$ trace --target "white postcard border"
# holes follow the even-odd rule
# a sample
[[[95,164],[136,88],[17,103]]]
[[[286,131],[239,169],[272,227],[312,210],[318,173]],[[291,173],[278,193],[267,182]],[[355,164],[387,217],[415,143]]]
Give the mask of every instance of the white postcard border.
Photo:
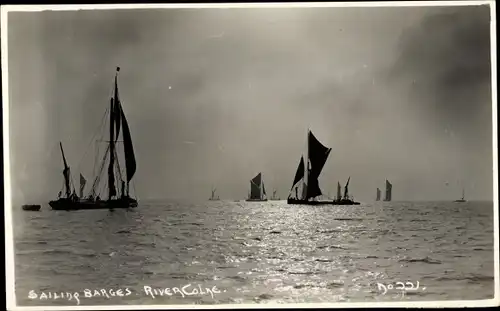
[[[228,304],[206,305],[106,305],[92,306],[88,305],[76,306],[50,306],[50,310],[87,310],[174,309],[236,309],[249,308],[253,309],[268,308],[334,308],[399,307],[426,307],[431,308],[454,307],[477,307],[498,306],[500,302],[499,244],[498,177],[497,111],[496,28],[496,1],[381,1],[379,2],[351,2],[345,3],[335,2],[255,3],[173,4],[110,4],[88,5],[6,5],[1,7],[1,51],[2,79],[4,162],[4,193],[5,235],[6,287],[7,309],[12,310],[46,310],[48,306],[30,307],[16,305],[15,290],[15,273],[11,197],[10,160],[9,110],[8,65],[8,44],[7,40],[8,12],[66,11],[85,10],[145,9],[206,8],[294,8],[317,7],[406,7],[429,6],[468,6],[489,5],[491,14],[490,26],[492,109],[493,180],[494,236],[494,298],[482,300],[426,301],[405,302],[399,301],[390,302],[336,303],[315,303],[281,304],[270,303],[262,304]]]

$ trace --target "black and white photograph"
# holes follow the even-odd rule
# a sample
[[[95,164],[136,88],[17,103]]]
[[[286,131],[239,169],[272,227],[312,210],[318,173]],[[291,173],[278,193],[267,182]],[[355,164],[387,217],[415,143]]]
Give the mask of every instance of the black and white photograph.
[[[9,310],[96,308],[214,308],[274,307],[499,306],[496,45],[495,1],[374,2],[55,5],[10,5],[1,7],[2,80],[7,301]]]

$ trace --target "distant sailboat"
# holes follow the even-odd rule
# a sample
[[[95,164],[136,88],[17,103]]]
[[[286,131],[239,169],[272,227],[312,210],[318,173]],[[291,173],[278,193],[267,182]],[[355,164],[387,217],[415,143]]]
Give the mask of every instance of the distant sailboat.
[[[217,201],[219,200],[219,196],[217,194],[217,196],[215,195],[216,191],[216,189],[215,187],[212,191],[211,196],[209,199],[211,201]]]
[[[49,204],[53,210],[109,209],[122,208],[137,207],[137,200],[130,196],[130,189],[129,185],[136,171],[136,162],[128,122],[125,116],[118,93],[118,84],[117,79],[120,68],[117,67],[114,86],[114,94],[110,101],[109,118],[110,122],[109,129],[109,140],[105,155],[100,165],[100,170],[95,178],[89,195],[84,198],[83,192],[86,182],[85,178],[80,173],[80,196],[78,196],[71,182],[70,168],[67,163],[61,142],[60,146],[64,167],[63,173],[64,181],[65,195],[61,198],[62,190],[57,200],[50,201]],[[101,199],[98,191],[102,173],[108,156],[109,156],[108,167],[108,178],[107,182],[108,194],[108,199]],[[125,180],[120,168],[118,154],[116,150],[120,129],[122,129],[122,135],[124,151],[125,167]],[[121,191],[117,191],[116,181],[121,182]]]
[[[462,192],[462,198],[454,201],[454,202],[461,203],[467,202],[465,199],[465,191],[463,187]]]
[[[278,190],[274,190],[273,193],[273,194],[270,200],[280,200],[280,198],[276,195],[277,191]]]
[[[348,203],[353,202],[354,204],[358,202],[354,202],[354,197],[351,195],[349,195],[349,191],[348,188],[350,180],[350,176],[344,188],[344,195],[342,199],[339,201],[343,204],[341,205],[351,205]]]
[[[378,187],[376,190],[377,190],[376,195],[376,201],[380,201],[381,197],[381,191]]]
[[[386,188],[384,201],[388,201],[387,202],[392,200],[392,185],[387,179],[386,181]]]
[[[250,190],[249,195],[246,201],[253,202],[260,202],[267,201],[266,193],[264,184],[261,172],[250,181]]]
[[[291,191],[295,188],[295,198],[292,198],[292,193],[288,196],[287,203],[290,204],[313,205],[359,205],[359,202],[354,202],[354,200],[348,196],[348,186],[350,179],[350,177],[345,187],[344,197],[341,197],[339,189],[337,189],[337,199],[330,201],[324,201],[314,200],[318,197],[323,195],[319,185],[319,177],[329,155],[332,149],[328,148],[318,141],[311,131],[308,131],[308,144],[307,169],[305,169],[304,160],[302,155],[295,176]],[[299,181],[302,181],[302,190],[299,197]]]

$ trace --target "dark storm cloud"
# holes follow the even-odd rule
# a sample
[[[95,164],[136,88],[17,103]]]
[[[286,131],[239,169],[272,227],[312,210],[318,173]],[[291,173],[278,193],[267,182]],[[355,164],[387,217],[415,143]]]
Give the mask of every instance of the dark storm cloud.
[[[446,158],[449,163],[456,165],[456,179],[467,184],[466,180],[470,179],[480,171],[484,174],[492,170],[492,136],[491,59],[490,34],[490,6],[476,6],[474,7],[455,7],[437,8],[418,23],[404,30],[397,46],[398,54],[397,60],[388,77],[388,84],[400,90],[406,90],[408,97],[400,103],[407,106],[422,123],[426,125],[436,141],[440,141],[443,147],[447,146],[453,150]],[[429,149],[428,153],[436,152]],[[476,187],[480,187],[476,182]]]
[[[400,54],[391,76],[391,80],[403,79],[412,84],[411,90],[414,101],[430,114],[437,113],[443,125],[449,124],[452,130],[467,132],[469,127],[480,127],[481,132],[491,132],[491,127],[486,126],[486,122],[482,122],[491,112],[491,82],[490,17],[489,5],[475,7],[440,8],[440,12],[430,14],[417,25],[406,30],[401,37],[399,46]]]

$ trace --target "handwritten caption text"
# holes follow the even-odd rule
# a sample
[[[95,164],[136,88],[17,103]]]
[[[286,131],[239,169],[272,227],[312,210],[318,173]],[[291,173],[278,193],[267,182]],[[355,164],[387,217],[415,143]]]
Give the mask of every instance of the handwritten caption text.
[[[411,282],[398,282],[386,284],[381,283],[377,283],[378,290],[382,292],[382,295],[386,295],[389,291],[397,291],[403,296],[404,296],[406,292],[417,291],[418,291],[420,287],[419,281],[417,281],[415,287],[415,284]],[[427,287],[422,287],[420,290],[425,291]]]
[[[56,300],[65,299],[69,301],[74,301],[78,306],[80,303],[80,298],[90,298],[103,297],[109,299],[113,297],[126,297],[134,294],[139,295],[141,294],[154,299],[159,296],[172,296],[177,295],[183,298],[187,296],[203,296],[209,295],[213,300],[215,295],[227,291],[218,289],[216,286],[208,287],[203,287],[199,285],[188,284],[180,287],[173,287],[157,288],[149,286],[143,286],[142,291],[136,292],[128,288],[114,289],[85,289],[82,291],[47,292],[42,291],[38,292],[34,290],[30,290],[27,297],[32,300]]]

